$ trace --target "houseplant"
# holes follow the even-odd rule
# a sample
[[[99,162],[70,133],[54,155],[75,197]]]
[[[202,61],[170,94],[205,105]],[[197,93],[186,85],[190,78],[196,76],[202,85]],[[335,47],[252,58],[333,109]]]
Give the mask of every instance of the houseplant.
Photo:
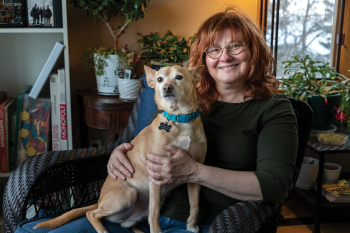
[[[136,58],[134,62],[127,64],[124,77],[119,77],[118,79],[119,91],[120,92],[119,97],[121,100],[128,101],[135,101],[137,98],[138,92],[142,85],[141,81],[142,73],[137,70],[136,65],[138,58]]]
[[[114,48],[110,49],[107,47],[103,47],[96,49],[91,48],[84,52],[82,58],[85,62],[89,59],[94,59],[95,70],[98,86],[98,92],[117,93],[117,87],[118,75],[123,76],[127,59],[126,52],[123,52],[120,47],[120,37],[125,31],[128,25],[132,22],[144,18],[146,13],[145,9],[150,0],[74,0],[70,0],[69,3],[74,4],[75,9],[79,8],[86,11],[85,12],[89,15],[93,16],[95,23],[97,23],[96,17],[100,19],[104,22],[112,37],[114,42]],[[121,17],[120,25],[115,28],[111,23],[112,17]],[[132,59],[133,54],[132,53],[127,56]]]
[[[308,55],[304,56],[295,55],[292,60],[283,61],[285,72],[283,73],[289,75],[288,80],[283,77],[282,86],[282,93],[290,97],[308,102],[314,111],[315,118],[312,130],[328,130],[332,120],[336,113],[348,114],[350,104],[349,93],[349,79],[345,76],[335,71],[328,63],[312,60]]]
[[[145,60],[145,64],[150,63],[153,65],[160,66],[174,65],[173,64],[183,65],[181,63],[188,61],[190,48],[194,40],[196,35],[193,36],[186,40],[185,37],[181,38],[177,36],[169,30],[168,30],[163,37],[159,36],[158,33],[151,33],[145,36],[140,33],[137,34],[143,38],[138,40],[142,48],[141,50],[146,50],[142,52],[139,58],[142,60]]]

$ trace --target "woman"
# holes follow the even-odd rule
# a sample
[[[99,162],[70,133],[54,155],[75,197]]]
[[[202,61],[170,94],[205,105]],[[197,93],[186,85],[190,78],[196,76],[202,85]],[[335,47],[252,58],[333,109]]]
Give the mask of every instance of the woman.
[[[204,165],[196,162],[182,150],[170,145],[165,145],[163,149],[172,153],[173,157],[164,157],[153,154],[147,154],[147,166],[151,181],[158,185],[164,185],[173,183],[182,184],[189,182],[202,184],[201,190],[198,225],[203,225],[202,232],[206,231],[213,220],[221,211],[241,200],[263,201],[273,203],[281,203],[284,199],[292,178],[297,151],[297,122],[291,105],[286,97],[274,93],[278,86],[278,80],[272,75],[275,68],[274,60],[262,34],[249,17],[229,7],[225,12],[216,14],[208,19],[201,25],[194,43],[191,48],[190,66],[205,65],[206,67],[202,73],[202,79],[197,89],[202,115],[202,119],[208,142],[208,151]],[[161,210],[161,221],[170,221],[174,222],[174,232],[179,232],[186,229],[186,220],[189,215],[189,204],[186,185],[181,185],[168,196]],[[110,158],[108,165],[108,172],[114,179],[118,177],[124,179],[132,176],[133,168],[125,155],[126,151],[132,149],[132,145],[125,143],[115,149]]]

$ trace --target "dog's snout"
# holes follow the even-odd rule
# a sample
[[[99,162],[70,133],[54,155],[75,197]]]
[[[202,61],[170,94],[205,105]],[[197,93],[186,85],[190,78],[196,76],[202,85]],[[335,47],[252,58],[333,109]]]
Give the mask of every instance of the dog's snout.
[[[169,92],[173,89],[172,85],[164,85],[163,90],[167,92]]]

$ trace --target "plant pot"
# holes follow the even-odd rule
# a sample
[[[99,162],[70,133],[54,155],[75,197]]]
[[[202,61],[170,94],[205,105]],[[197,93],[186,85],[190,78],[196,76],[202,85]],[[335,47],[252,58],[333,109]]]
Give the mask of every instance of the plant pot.
[[[308,96],[308,102],[314,112],[314,120],[312,128],[312,130],[328,130],[330,127],[332,120],[334,117],[336,113],[334,107],[338,107],[340,102],[341,97],[341,93],[337,93],[333,94],[327,95],[327,98],[328,102],[326,106],[325,99],[321,96]]]
[[[309,157],[304,157],[300,172],[295,186],[298,188],[303,189],[310,190],[313,183],[316,182],[317,177],[318,173],[319,164],[319,160]],[[314,160],[313,164],[310,163]]]
[[[126,101],[134,101],[138,98],[137,97],[139,90],[141,87],[142,86],[141,79],[130,79],[118,78],[118,82],[119,96],[120,99]]]
[[[106,62],[107,64],[104,68],[104,74],[102,75],[96,75],[97,86],[98,92],[116,94],[118,94],[118,77],[124,77],[125,65],[123,60],[119,59],[119,55],[109,55],[107,60],[106,58]],[[96,58],[96,53],[95,56]]]
[[[161,63],[162,62],[153,61],[149,62],[151,63],[151,68],[157,70],[163,67]],[[179,66],[183,66],[183,63],[166,63],[170,66],[176,65]]]

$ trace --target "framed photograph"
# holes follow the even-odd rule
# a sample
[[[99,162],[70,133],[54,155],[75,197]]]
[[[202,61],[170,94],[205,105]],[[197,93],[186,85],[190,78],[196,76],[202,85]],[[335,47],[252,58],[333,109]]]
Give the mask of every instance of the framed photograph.
[[[7,27],[25,27],[25,5],[24,7],[25,0],[0,0],[0,28]]]
[[[62,27],[62,9],[61,0],[26,0],[27,15],[26,20],[27,18],[27,27],[39,27],[58,28]]]

